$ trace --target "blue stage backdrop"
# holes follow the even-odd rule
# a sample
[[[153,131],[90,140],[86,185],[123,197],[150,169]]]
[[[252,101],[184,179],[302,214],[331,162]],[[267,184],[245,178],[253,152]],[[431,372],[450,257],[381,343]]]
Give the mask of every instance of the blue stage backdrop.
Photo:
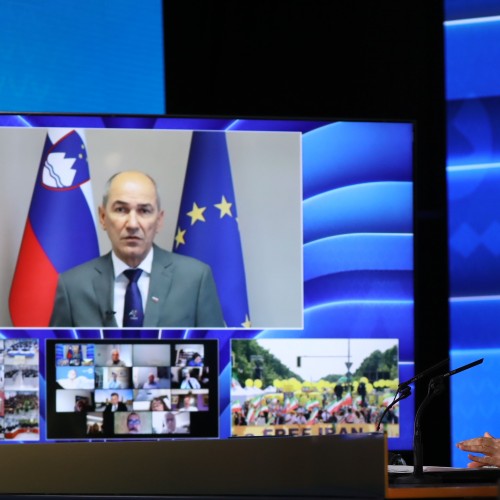
[[[447,0],[445,29],[447,98],[448,148],[447,170],[449,205],[450,302],[451,326],[450,339],[451,367],[455,368],[483,356],[485,363],[466,374],[453,377],[451,383],[452,466],[463,466],[468,462],[466,454],[456,449],[455,442],[482,435],[486,431],[499,437],[500,389],[497,379],[500,360],[500,344],[498,332],[500,320],[500,69],[497,62],[500,54],[500,7],[497,2],[482,0],[467,2]]]

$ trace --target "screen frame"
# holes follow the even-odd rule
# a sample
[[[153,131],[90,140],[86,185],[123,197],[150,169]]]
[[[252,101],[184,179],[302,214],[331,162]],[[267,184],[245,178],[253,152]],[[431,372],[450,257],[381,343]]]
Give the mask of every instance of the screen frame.
[[[224,124],[233,123],[239,120],[248,120],[258,122],[274,123],[276,127],[283,127],[283,124],[288,124],[293,127],[293,121],[300,121],[304,123],[309,123],[311,127],[321,124],[329,123],[337,121],[357,123],[359,122],[374,123],[406,123],[411,125],[416,135],[416,124],[410,120],[383,120],[343,119],[339,118],[329,119],[324,118],[316,119],[293,118],[289,117],[284,118],[238,117],[218,116],[204,117],[160,115],[134,115],[130,116],[98,114],[100,115],[87,114],[63,113],[56,115],[61,119],[70,121],[76,117],[92,120],[95,116],[103,116],[110,120],[110,123],[116,120],[125,119],[126,122],[124,127],[134,127],[134,123],[144,123],[144,121],[150,121],[158,118],[171,120],[173,122],[177,121],[176,126],[182,128],[184,120],[209,120],[213,125],[219,127]],[[42,118],[55,115],[51,113],[48,115],[45,113],[21,113],[21,115]],[[417,240],[417,225],[418,213],[414,209],[414,228],[415,240]],[[414,288],[414,295],[415,307],[417,307],[418,299],[417,287]],[[415,150],[413,152],[414,170],[414,174],[416,169],[415,154]],[[416,189],[416,184],[415,181],[413,184],[414,194]],[[415,260],[417,257],[418,252],[415,247]],[[415,141],[413,144],[415,148]]]

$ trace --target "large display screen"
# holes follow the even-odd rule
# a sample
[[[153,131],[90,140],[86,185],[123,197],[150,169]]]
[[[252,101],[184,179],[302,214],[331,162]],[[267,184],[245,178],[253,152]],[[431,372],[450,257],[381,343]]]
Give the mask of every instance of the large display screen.
[[[99,425],[101,408],[112,397],[104,382],[112,376],[107,367],[94,362],[101,343],[130,345],[143,342],[218,341],[218,436],[304,434],[370,432],[376,428],[376,418],[393,398],[399,380],[409,380],[414,373],[413,158],[414,125],[410,123],[327,120],[212,118],[141,116],[8,115],[0,116],[0,163],[5,176],[0,191],[4,204],[17,209],[0,212],[0,219],[10,239],[0,249],[4,280],[0,283],[1,295],[10,299],[0,304],[1,335],[6,339],[36,340],[39,348],[39,441],[86,438],[90,422],[68,410],[76,405],[85,407]],[[142,170],[155,178],[166,217],[154,241],[165,250],[200,259],[211,267],[222,308],[225,327],[213,327],[183,322],[178,314],[152,318],[146,308],[147,328],[131,330],[105,324],[114,311],[106,307],[87,324],[74,316],[63,324],[51,324],[58,276],[74,266],[111,250],[107,233],[97,228],[96,217],[107,179],[117,171]],[[412,398],[402,402],[390,415],[390,448],[411,449],[414,407]],[[93,359],[93,387],[81,388],[78,395],[56,381],[81,377],[92,382],[87,368],[62,365],[70,345],[79,346],[78,351]],[[134,387],[134,369],[151,367],[132,363],[121,376],[130,384],[120,398],[132,412],[140,401]],[[286,425],[264,417],[266,404],[288,415]],[[321,373],[304,370],[314,356],[324,356]],[[108,434],[113,438],[126,437],[122,421]],[[213,428],[199,429],[187,437],[213,436]],[[344,421],[340,416],[353,412],[358,420]],[[175,364],[155,366],[167,370],[173,377]],[[160,294],[150,297],[155,306],[162,300]],[[259,394],[259,407],[260,419],[254,415]],[[315,345],[316,352],[309,352],[307,344]]]

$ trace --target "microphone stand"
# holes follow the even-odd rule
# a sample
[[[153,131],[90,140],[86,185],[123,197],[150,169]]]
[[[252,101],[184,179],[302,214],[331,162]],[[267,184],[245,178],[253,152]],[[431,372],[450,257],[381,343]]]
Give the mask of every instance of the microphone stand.
[[[426,376],[431,372],[444,365],[450,360],[447,358],[438,363],[416,375],[410,379],[400,384],[397,389],[393,400],[385,409],[381,415],[377,424],[376,431],[377,433],[379,431],[381,423],[384,417],[393,406],[400,401],[407,398],[411,395],[411,389],[410,385]]]
[[[424,476],[423,471],[423,454],[422,431],[420,421],[424,410],[435,397],[443,393],[445,389],[443,376],[439,376],[431,379],[429,382],[427,395],[419,407],[415,416],[414,429],[414,467],[413,476],[422,482]],[[436,480],[434,478],[431,482]]]
[[[444,383],[444,379],[463,371],[467,370],[483,362],[485,358],[482,358],[473,362],[450,371],[442,375],[432,378],[429,383],[428,390],[428,394],[420,406],[415,417],[414,434],[414,477],[418,479],[423,479],[423,457],[422,434],[420,423],[421,416],[424,410],[435,396],[443,393],[445,388]]]
[[[426,476],[423,471],[423,455],[422,432],[420,422],[424,410],[436,396],[443,393],[445,388],[444,380],[455,374],[473,367],[483,362],[484,358],[480,359],[439,376],[432,378],[429,382],[427,395],[422,402],[417,411],[414,424],[414,464],[413,473],[396,479],[395,483],[401,484],[432,483],[438,482],[436,476]]]

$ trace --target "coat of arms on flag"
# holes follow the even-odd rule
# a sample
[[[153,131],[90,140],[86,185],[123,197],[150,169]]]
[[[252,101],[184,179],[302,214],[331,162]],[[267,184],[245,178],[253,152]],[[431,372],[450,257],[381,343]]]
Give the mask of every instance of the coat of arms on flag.
[[[13,326],[43,327],[49,324],[59,274],[99,255],[98,245],[86,146],[83,133],[72,129],[50,128],[48,132],[42,153],[10,293],[9,306]]]

